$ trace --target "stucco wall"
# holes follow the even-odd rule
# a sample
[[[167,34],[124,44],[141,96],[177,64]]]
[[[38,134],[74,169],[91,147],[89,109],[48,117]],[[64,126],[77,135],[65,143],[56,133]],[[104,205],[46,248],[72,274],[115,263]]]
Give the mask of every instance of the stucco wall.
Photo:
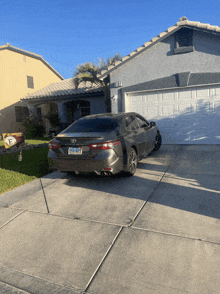
[[[59,77],[40,60],[23,54],[12,51],[8,49],[3,49],[5,50],[0,50],[0,78],[1,82],[0,93],[0,112],[2,115],[0,115],[0,133],[7,131],[14,132],[21,127],[21,123],[16,123],[15,112],[13,105],[18,105],[17,103],[28,94],[35,92],[47,86],[51,83],[53,83],[61,81],[61,78]],[[34,81],[34,89],[27,87],[27,76],[32,76]],[[6,114],[7,112],[7,116],[3,115]]]
[[[173,35],[162,41],[156,44],[130,60],[123,65],[119,67],[110,74],[111,88],[111,97],[118,94],[118,102],[112,104],[113,112],[122,111],[122,105],[121,88],[113,88],[112,84],[117,81],[121,81],[125,87],[169,76],[178,73],[191,71],[192,73],[207,72],[220,72],[220,37],[197,31],[195,31],[193,38],[193,46],[195,47],[195,51],[182,54],[173,54],[174,46],[174,37]]]

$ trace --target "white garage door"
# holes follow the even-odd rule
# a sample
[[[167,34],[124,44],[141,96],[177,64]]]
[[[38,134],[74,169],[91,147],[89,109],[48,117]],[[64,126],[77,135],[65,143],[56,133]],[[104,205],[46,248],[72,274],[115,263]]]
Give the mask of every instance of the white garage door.
[[[164,144],[220,144],[220,85],[215,86],[209,86],[170,90],[152,91],[130,93],[126,93],[125,98],[125,112],[133,111],[139,113],[150,121],[155,121],[158,125],[161,132]]]

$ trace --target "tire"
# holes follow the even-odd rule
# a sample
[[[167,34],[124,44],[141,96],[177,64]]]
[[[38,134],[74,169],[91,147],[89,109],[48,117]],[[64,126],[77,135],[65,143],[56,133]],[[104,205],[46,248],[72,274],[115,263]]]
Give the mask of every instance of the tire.
[[[129,176],[133,176],[135,174],[137,167],[137,163],[138,161],[136,152],[132,147],[129,151],[128,155],[127,170],[126,175]]]
[[[159,132],[156,137],[155,147],[154,147],[153,151],[155,151],[159,150],[159,149],[161,146],[162,142],[162,138]]]

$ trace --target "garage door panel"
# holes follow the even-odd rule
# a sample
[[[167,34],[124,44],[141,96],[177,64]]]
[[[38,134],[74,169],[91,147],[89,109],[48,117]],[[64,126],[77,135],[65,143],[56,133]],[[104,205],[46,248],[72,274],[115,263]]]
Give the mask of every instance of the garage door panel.
[[[158,101],[158,95],[156,94],[150,94],[145,96],[145,101],[149,102],[153,102]]]
[[[175,92],[166,92],[162,94],[162,100],[165,101],[171,101],[175,100]]]
[[[190,90],[186,91],[182,90],[178,90],[177,93],[177,98],[182,100],[185,99],[192,99],[193,95],[192,92],[194,91]]]
[[[194,113],[194,110],[193,105],[189,104],[184,104],[186,105],[178,105],[177,107],[179,115],[180,114],[190,114]]]
[[[169,91],[158,91],[142,93],[141,95],[137,93],[133,94],[128,94],[128,98],[130,102],[130,107],[127,108],[127,111],[134,111],[143,115],[147,120],[156,122],[157,123],[162,135],[164,144],[220,144],[220,87],[202,87],[187,89],[181,89]],[[137,100],[136,97],[141,96]]]
[[[210,97],[210,89],[209,88],[205,89],[204,88],[200,88],[196,90],[197,98],[202,97]]]
[[[168,106],[162,106],[162,115],[164,116],[165,114],[165,116],[169,115],[173,115],[174,113],[174,106],[172,105]]]

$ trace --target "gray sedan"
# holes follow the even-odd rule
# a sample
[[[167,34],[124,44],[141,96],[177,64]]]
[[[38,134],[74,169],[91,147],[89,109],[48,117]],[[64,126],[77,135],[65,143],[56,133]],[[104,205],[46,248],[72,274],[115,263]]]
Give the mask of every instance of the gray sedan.
[[[128,113],[121,113],[115,114],[107,113],[87,116],[79,119],[55,137],[49,143],[49,150],[48,157],[52,159],[52,168],[59,171],[81,173],[94,172],[99,175],[109,175],[121,172],[131,176],[135,174],[138,161],[144,158],[152,151],[158,150],[161,146],[162,140],[159,130],[155,122],[149,122],[142,116],[133,112]]]

